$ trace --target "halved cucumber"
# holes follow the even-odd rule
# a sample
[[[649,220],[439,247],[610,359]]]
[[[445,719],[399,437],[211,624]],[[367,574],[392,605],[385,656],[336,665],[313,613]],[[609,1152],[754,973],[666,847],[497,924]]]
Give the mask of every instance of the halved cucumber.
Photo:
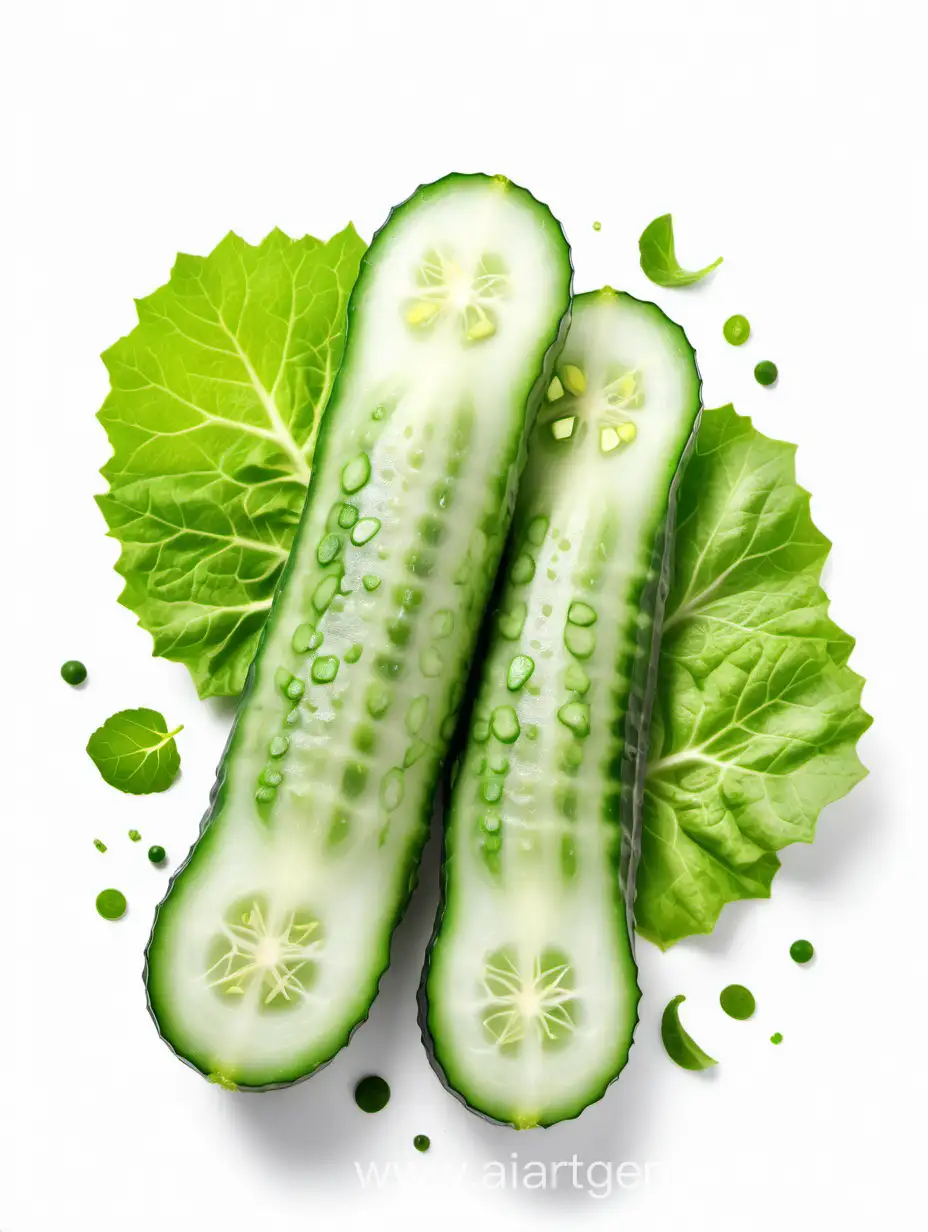
[[[392,214],[371,245],[349,304],[349,342],[316,448],[312,480],[296,540],[249,676],[199,839],[158,910],[146,955],[149,1006],[163,1037],[181,1058],[218,1082],[256,1089],[294,1082],[330,1059],[368,1012],[389,957],[390,937],[413,887],[440,765],[463,697],[466,672],[508,527],[527,434],[566,330],[571,274],[569,250],[557,221],[528,193],[500,177],[454,175],[420,189]]]
[[[669,578],[669,551],[677,482],[700,413],[700,382],[693,352],[684,334],[656,306],[607,289],[575,298],[570,332],[533,436],[467,744],[458,766],[446,825],[442,904],[422,983],[419,1020],[434,1064],[454,1093],[476,1111],[523,1129],[572,1117],[599,1097],[625,1064],[637,1019],[638,992],[631,917],[643,778],[661,616]]]

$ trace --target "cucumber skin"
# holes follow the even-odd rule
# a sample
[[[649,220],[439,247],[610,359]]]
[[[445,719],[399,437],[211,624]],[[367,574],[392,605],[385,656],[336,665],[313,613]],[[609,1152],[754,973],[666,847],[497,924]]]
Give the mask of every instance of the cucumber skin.
[[[187,856],[173,873],[164,896],[156,908],[144,956],[142,975],[148,1012],[162,1041],[176,1058],[210,1082],[216,1079],[179,1050],[161,1028],[150,985],[150,955],[157,938],[159,918],[176,882],[199,853],[208,852],[215,819],[221,814],[226,792],[226,764],[235,749],[237,731],[255,684],[256,664],[273,629],[280,598],[288,584],[312,494],[312,475],[300,519],[286,564],[283,569],[238,701],[230,733],[222,752],[207,807]],[[549,225],[561,234],[565,269],[565,306],[556,335],[544,354],[542,367],[531,387],[520,445],[511,471],[509,489],[500,515],[507,525],[511,522],[516,503],[518,479],[526,463],[530,433],[570,327],[573,267],[569,243],[552,211],[526,188],[513,183],[542,218],[541,226]],[[341,382],[348,368],[354,314],[363,308],[364,296],[378,242],[393,220],[411,208],[424,197],[441,194],[459,181],[500,180],[510,184],[506,177],[453,172],[435,181],[419,185],[406,199],[392,207],[385,220],[374,234],[362,261],[346,310],[346,335],[342,363],[334,380],[327,405],[336,405]],[[367,1019],[390,961],[393,937],[418,881],[421,856],[430,831],[430,820],[425,822],[419,844],[411,853],[411,866],[407,892],[390,925],[385,959],[375,980],[374,991],[366,1011],[350,1028],[328,1058],[307,1070],[262,1085],[226,1084],[236,1090],[256,1093],[285,1088],[306,1080],[330,1063]],[[329,420],[324,409],[312,462],[312,474],[322,468],[327,452]],[[440,774],[429,807],[430,817],[442,783]]]
[[[625,902],[626,928],[632,964],[635,965],[634,901],[636,868],[640,857],[644,790],[647,768],[650,722],[657,682],[663,615],[672,579],[676,514],[679,492],[687,462],[694,451],[702,414],[702,381],[695,350],[682,327],[671,321],[692,356],[696,378],[696,396],[700,405],[668,490],[667,512],[655,536],[651,557],[655,580],[641,588],[641,609],[651,616],[650,630],[639,639],[629,696],[626,727],[626,748],[635,748],[638,752],[632,763],[623,758],[620,854],[617,872],[619,890]],[[442,826],[440,866],[440,896],[432,933],[429,940],[417,995],[419,1032],[430,1063],[445,1089],[467,1109],[488,1123],[519,1129],[512,1121],[498,1118],[470,1103],[466,1094],[451,1083],[438,1056],[436,1041],[429,1027],[428,982],[433,952],[443,923],[449,896],[451,858],[448,849],[448,819]],[[479,665],[500,613],[500,602],[506,590],[509,570],[519,549],[516,523],[512,523],[492,602],[485,620],[475,664]],[[459,727],[453,756],[449,758],[446,785],[449,814],[451,807],[454,781],[469,739],[473,712],[482,682],[481,667],[476,666],[469,683],[467,711]],[[537,1127],[546,1129],[565,1120],[574,1120],[589,1106],[600,1101],[626,1067],[640,1019],[638,1008],[641,996],[640,988],[634,1002],[630,1044],[623,1063],[590,1098],[584,1098],[574,1113],[538,1123]],[[668,319],[659,305],[622,293]],[[632,715],[638,715],[637,731],[632,721]]]

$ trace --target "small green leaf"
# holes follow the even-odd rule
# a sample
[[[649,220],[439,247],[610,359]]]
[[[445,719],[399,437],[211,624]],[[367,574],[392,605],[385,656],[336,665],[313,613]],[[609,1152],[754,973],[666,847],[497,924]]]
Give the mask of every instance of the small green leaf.
[[[86,750],[106,782],[124,792],[132,794],[147,794],[166,790],[174,780],[180,765],[180,758],[174,738],[183,728],[179,726],[169,731],[163,716],[155,710],[141,708],[121,711],[111,716],[91,735]]]
[[[679,264],[675,252],[672,216],[667,214],[657,218],[646,227],[639,239],[640,260],[641,268],[651,281],[663,287],[679,287],[689,285],[700,280],[722,263],[722,257],[702,269],[695,271],[684,270]]]
[[[686,1000],[685,995],[678,995],[670,1001],[663,1012],[661,1023],[661,1036],[664,1047],[669,1057],[682,1068],[693,1071],[700,1071],[715,1066],[718,1062],[702,1050],[682,1026],[679,1016],[679,1005]]]

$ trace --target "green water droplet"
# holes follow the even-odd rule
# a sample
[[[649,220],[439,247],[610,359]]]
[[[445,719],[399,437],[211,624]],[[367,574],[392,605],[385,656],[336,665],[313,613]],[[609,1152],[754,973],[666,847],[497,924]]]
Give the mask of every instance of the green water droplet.
[[[382,1110],[390,1100],[390,1087],[383,1078],[376,1075],[368,1075],[360,1080],[355,1087],[355,1102],[360,1109],[367,1113],[376,1113]]]
[[[414,1148],[419,1152],[424,1153],[428,1151],[431,1145],[429,1137],[423,1134],[418,1134],[414,1137],[413,1142]]]
[[[138,830],[134,829],[130,829],[128,832],[128,836],[131,841],[135,843],[139,842],[142,836]]]
[[[811,942],[807,940],[796,940],[790,947],[790,957],[798,964],[806,964],[814,957],[814,948]]]
[[[746,342],[751,332],[750,325],[747,318],[739,313],[728,318],[723,325],[723,336],[732,346],[739,346]]]
[[[155,865],[162,865],[166,860],[166,851],[161,845],[152,845],[148,851],[148,858],[151,863]]]
[[[770,1042],[775,1045],[780,1045],[783,1041],[783,1035],[779,1032],[775,1032],[770,1038]]]
[[[120,890],[110,888],[99,893],[96,899],[96,910],[105,920],[114,921],[120,919],[125,913],[127,909],[127,901],[125,896]]]
[[[87,670],[85,666],[81,661],[73,660],[68,660],[61,666],[60,673],[62,679],[72,687],[82,684],[87,679]]]
[[[744,985],[732,984],[723,989],[719,998],[721,1007],[726,1014],[737,1020],[746,1020],[752,1017],[756,1009],[756,1002],[752,993]]]

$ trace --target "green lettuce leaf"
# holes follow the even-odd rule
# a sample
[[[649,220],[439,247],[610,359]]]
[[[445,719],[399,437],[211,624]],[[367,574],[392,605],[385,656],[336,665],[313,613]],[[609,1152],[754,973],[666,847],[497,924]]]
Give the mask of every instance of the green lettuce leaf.
[[[768,897],[779,862],[776,852],[792,842],[812,842],[820,809],[846,794],[866,773],[856,753],[856,742],[872,721],[859,705],[863,680],[846,665],[854,641],[831,621],[819,576],[831,545],[811,521],[808,493],[795,482],[794,446],[765,437],[729,406],[706,412],[680,490],[674,579],[667,603],[652,731],[636,902],[637,931],[663,948],[690,934],[711,932],[725,903],[745,898]]]
[[[351,225],[325,243],[308,236],[294,241],[276,229],[256,248],[231,233],[205,258],[179,254],[169,282],[137,304],[139,324],[104,354],[112,388],[99,414],[115,453],[102,470],[110,490],[97,499],[112,534],[122,545],[116,568],[126,581],[120,598],[154,639],[154,654],[187,664],[202,697],[240,692],[302,509],[319,422],[343,355],[346,305],[366,246]]]

